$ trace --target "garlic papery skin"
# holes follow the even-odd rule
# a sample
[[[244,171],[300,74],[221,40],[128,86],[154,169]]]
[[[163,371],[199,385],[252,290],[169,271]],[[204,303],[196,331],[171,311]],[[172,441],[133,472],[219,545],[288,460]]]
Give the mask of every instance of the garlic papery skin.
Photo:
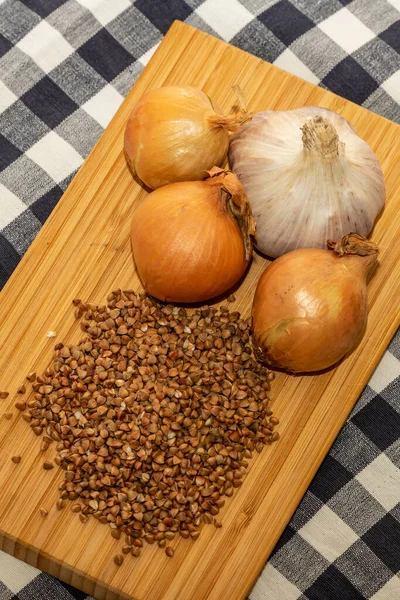
[[[310,247],[325,248],[327,239],[339,239],[351,230],[365,237],[370,233],[377,217],[384,205],[385,197],[384,177],[379,163],[371,147],[356,134],[353,126],[337,113],[321,107],[309,106],[287,111],[268,111],[257,114],[231,137],[229,153],[230,166],[238,176],[246,191],[257,227],[256,247],[267,256],[278,257],[294,249]]]

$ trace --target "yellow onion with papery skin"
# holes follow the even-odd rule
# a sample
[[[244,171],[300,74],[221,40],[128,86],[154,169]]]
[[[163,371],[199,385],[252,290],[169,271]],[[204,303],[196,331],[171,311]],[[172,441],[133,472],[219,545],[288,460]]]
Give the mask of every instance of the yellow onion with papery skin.
[[[253,342],[257,354],[271,366],[295,373],[320,371],[335,364],[358,345],[364,333],[367,321],[367,276],[377,260],[378,246],[357,234],[351,233],[336,243],[328,241],[328,250],[312,248],[294,250],[282,256],[271,263],[260,278],[255,295],[252,312]]]
[[[214,167],[205,181],[175,183],[162,187],[148,195],[133,213],[131,235],[133,255],[140,278],[146,291],[151,295],[163,301],[185,303],[201,302],[224,293],[237,283],[245,272],[252,255],[252,244],[250,236],[254,235],[255,227],[247,197],[237,177],[233,173]]]
[[[152,189],[174,182],[200,180],[206,178],[206,172],[214,166],[222,166],[227,156],[229,141],[229,132],[236,131],[241,124],[250,118],[244,109],[235,115],[224,115],[218,105],[199,89],[187,86],[166,86],[151,90],[144,95],[135,106],[128,120],[125,132],[124,143],[125,155],[130,168],[146,186]]]

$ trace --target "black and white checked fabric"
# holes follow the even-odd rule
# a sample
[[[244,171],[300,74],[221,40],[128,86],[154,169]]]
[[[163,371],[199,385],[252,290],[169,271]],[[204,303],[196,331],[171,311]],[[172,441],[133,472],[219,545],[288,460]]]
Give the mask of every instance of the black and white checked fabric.
[[[400,0],[136,0],[0,0],[0,288],[3,286],[161,40],[174,19],[180,19],[395,121],[400,123]],[[400,335],[396,336],[307,492],[250,595],[250,600],[400,600]],[[0,552],[0,600],[89,600],[85,594]]]

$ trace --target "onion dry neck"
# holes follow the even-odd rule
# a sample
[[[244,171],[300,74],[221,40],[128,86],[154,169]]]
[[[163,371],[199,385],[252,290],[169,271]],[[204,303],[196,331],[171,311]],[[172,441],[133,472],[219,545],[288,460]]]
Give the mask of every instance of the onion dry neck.
[[[332,240],[327,240],[327,245],[328,249],[333,251],[339,258],[346,256],[350,258],[352,263],[354,263],[353,267],[357,270],[359,268],[363,269],[367,277],[369,277],[373,271],[377,263],[378,254],[379,250],[377,245],[359,234],[352,232],[335,242]]]
[[[250,259],[252,252],[252,245],[251,236],[256,236],[256,225],[252,215],[250,204],[243,187],[232,171],[221,169],[217,167],[213,167],[208,173],[209,177],[220,184],[220,199],[222,207],[229,210],[236,220],[241,231],[245,250],[245,258],[246,262]]]
[[[232,132],[236,131],[244,124],[252,119],[253,114],[249,112],[246,99],[243,91],[239,86],[235,85],[232,88],[236,96],[238,109],[235,115],[224,115],[215,113],[208,118],[209,123],[217,127],[221,127],[227,131]],[[211,105],[214,111],[213,105],[210,99]]]
[[[340,240],[336,242],[329,240],[327,242],[328,249],[332,250],[340,256],[347,255],[370,256],[370,255],[375,256],[378,254],[378,246],[364,237],[356,233],[352,232],[345,236]]]

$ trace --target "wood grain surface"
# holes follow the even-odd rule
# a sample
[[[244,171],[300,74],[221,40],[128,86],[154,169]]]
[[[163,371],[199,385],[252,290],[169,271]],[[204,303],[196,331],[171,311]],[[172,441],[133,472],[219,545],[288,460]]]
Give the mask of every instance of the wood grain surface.
[[[102,600],[240,600],[247,594],[386,347],[399,322],[399,247],[400,127],[368,111],[186,25],[176,22],[46,223],[1,294],[0,389],[10,391],[9,398],[0,401],[0,412],[13,411],[10,422],[0,415],[0,548]],[[318,376],[295,377],[279,374],[272,388],[274,413],[280,418],[281,440],[254,459],[244,483],[222,510],[222,529],[204,526],[199,540],[174,540],[175,557],[169,560],[162,549],[148,545],[139,560],[128,556],[120,569],[111,560],[123,544],[110,536],[109,528],[92,519],[84,525],[71,510],[57,511],[55,507],[62,470],[43,471],[42,462],[53,457],[54,448],[40,453],[40,442],[14,408],[16,390],[30,370],[43,371],[51,362],[54,342],[75,343],[81,338],[79,323],[74,320],[71,302],[74,297],[102,304],[112,288],[140,288],[131,254],[129,238],[130,220],[134,206],[146,193],[129,174],[123,155],[123,132],[130,110],[146,90],[168,84],[193,85],[204,90],[228,112],[235,100],[231,85],[238,84],[245,92],[251,111],[294,108],[306,105],[318,105],[333,109],[352,122],[358,132],[375,150],[385,173],[387,196],[386,208],[373,233],[373,240],[380,246],[380,265],[369,285],[369,320],[366,335],[356,351],[336,369]],[[255,254],[251,270],[237,293],[235,307],[248,317],[256,282],[268,261]],[[18,465],[9,460],[18,453],[23,457]],[[57,333],[55,340],[45,337],[49,329]],[[38,512],[42,506],[50,512],[45,519]]]

